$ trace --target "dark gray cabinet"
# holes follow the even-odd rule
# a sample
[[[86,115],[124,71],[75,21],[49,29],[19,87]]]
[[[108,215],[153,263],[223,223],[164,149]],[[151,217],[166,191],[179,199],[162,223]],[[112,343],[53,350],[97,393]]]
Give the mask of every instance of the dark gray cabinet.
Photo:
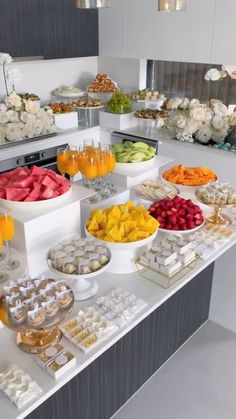
[[[42,56],[46,59],[61,58],[98,55],[98,14],[96,10],[81,10],[75,9],[75,0],[0,0],[0,51],[9,53],[14,57],[23,57]]]

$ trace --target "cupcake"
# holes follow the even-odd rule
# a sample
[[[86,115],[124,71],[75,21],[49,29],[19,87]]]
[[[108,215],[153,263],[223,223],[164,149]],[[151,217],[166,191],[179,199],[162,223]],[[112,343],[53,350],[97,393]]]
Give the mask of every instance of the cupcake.
[[[45,310],[46,316],[50,318],[54,317],[57,313],[59,309],[59,307],[56,301],[54,300],[53,300],[46,302],[42,303],[42,305]]]
[[[26,319],[27,315],[27,311],[25,306],[23,305],[21,305],[10,309],[10,313],[12,321],[17,324],[22,324]]]
[[[33,310],[28,312],[28,323],[30,326],[37,327],[41,326],[44,323],[46,315],[45,310],[43,307],[39,307]]]
[[[64,309],[66,308],[72,303],[73,299],[73,295],[72,291],[68,290],[60,293],[57,293],[56,300],[60,308]]]

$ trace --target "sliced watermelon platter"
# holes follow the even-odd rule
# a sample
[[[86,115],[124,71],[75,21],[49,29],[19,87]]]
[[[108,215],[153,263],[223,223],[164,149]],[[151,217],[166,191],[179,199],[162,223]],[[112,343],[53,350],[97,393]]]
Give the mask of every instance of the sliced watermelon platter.
[[[27,202],[47,200],[57,197],[66,193],[70,189],[71,185],[69,180],[51,170],[36,166],[32,166],[31,168],[25,167],[18,167],[9,171],[0,173],[0,198],[12,201],[23,201]]]

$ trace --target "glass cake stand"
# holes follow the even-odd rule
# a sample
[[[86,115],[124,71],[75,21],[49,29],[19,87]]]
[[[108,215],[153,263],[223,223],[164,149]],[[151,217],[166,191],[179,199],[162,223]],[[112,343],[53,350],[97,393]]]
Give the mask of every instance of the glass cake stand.
[[[61,340],[62,334],[58,326],[63,322],[64,322],[68,315],[71,311],[74,303],[74,294],[73,299],[69,306],[63,310],[59,310],[58,314],[54,316],[52,320],[46,322],[42,325],[38,327],[31,327],[25,322],[22,324],[17,324],[12,322],[8,315],[5,305],[3,296],[0,300],[0,319],[6,327],[13,331],[17,332],[16,342],[20,349],[25,352],[32,354],[37,354],[41,352],[50,346],[55,344],[57,342]],[[68,286],[67,289],[71,290]]]
[[[209,222],[213,224],[219,225],[223,225],[232,224],[232,221],[230,217],[224,214],[222,214],[222,210],[228,208],[232,208],[236,206],[235,204],[226,204],[228,205],[220,204],[211,204],[203,200],[202,199],[199,194],[199,193],[198,189],[195,193],[197,198],[199,202],[210,207],[214,208],[214,213],[210,215],[205,217],[205,219]]]

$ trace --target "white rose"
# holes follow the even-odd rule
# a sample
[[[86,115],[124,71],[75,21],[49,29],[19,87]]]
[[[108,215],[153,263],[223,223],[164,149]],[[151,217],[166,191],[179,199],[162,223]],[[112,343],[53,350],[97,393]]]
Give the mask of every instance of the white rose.
[[[199,100],[194,98],[194,99],[191,100],[189,106],[191,108],[197,106],[201,105],[200,104],[200,101]]]
[[[1,127],[0,125],[0,141],[3,142],[1,141],[5,140],[6,128],[5,127]]]
[[[212,137],[212,130],[210,128],[206,127],[204,129],[204,127],[200,129],[195,133],[195,137],[199,142],[204,143],[204,144],[209,142],[209,141]]]
[[[7,53],[0,53],[0,64],[5,64],[3,63],[9,64],[13,61],[12,57]]]
[[[206,119],[206,113],[207,115],[206,108],[202,106],[196,106],[192,108],[191,107],[190,114],[191,118],[192,118],[197,121],[202,121]]]
[[[223,142],[225,138],[228,134],[228,130],[227,129],[223,129],[221,130],[214,130],[212,133],[212,139],[214,142],[219,143]]]
[[[220,102],[213,104],[213,110],[216,116],[224,116],[228,115],[228,107],[222,103]]]
[[[7,111],[8,108],[7,107],[4,103],[1,103],[0,106],[0,111],[2,112],[3,111]]]
[[[227,72],[227,73],[232,79],[236,79],[236,66],[234,65],[223,65],[222,68],[223,71]]]
[[[36,114],[39,110],[40,109],[40,105],[38,101],[31,100],[29,99],[30,100],[25,100],[25,110],[30,113]]]
[[[14,85],[17,82],[21,80],[22,80],[22,75],[20,71],[16,68],[11,68],[6,71],[6,79],[11,83]]]
[[[18,122],[19,120],[19,116],[18,112],[17,112],[13,110],[8,110],[6,113],[8,117],[8,121],[11,122]]]
[[[35,114],[31,114],[27,112],[24,111],[20,113],[20,119],[23,123],[32,122],[36,121],[36,116]]]
[[[178,97],[177,97],[170,99],[167,104],[167,109],[172,109],[174,110],[178,108],[182,102],[182,99]]]
[[[231,114],[229,120],[230,121],[228,121],[230,126],[235,126],[236,124],[236,112],[235,112]]]
[[[213,68],[209,70],[208,70],[206,74],[205,75],[205,80],[210,81],[216,81],[221,79],[221,73],[218,69],[214,68]]]
[[[189,107],[190,101],[188,98],[184,98],[182,99],[181,108],[186,109]]]
[[[24,125],[20,123],[9,123],[6,128],[6,138],[11,141],[18,141],[23,139],[24,138],[24,134],[23,129]]]
[[[0,124],[6,124],[8,121],[8,117],[7,112],[0,112]]]
[[[186,127],[185,125],[184,131],[186,134],[193,135],[199,128],[199,123],[197,121],[190,119],[187,122]]]
[[[179,115],[178,119],[176,120],[176,124],[177,128],[182,129],[186,126],[187,121],[187,117],[184,115]]]
[[[6,101],[7,106],[11,108],[12,107],[18,108],[19,109],[22,105],[22,100],[20,96],[16,94],[15,90],[14,92],[7,96],[5,101]]]
[[[227,122],[224,118],[217,116],[215,116],[212,120],[212,124],[214,128],[218,130],[222,130],[226,126]]]

